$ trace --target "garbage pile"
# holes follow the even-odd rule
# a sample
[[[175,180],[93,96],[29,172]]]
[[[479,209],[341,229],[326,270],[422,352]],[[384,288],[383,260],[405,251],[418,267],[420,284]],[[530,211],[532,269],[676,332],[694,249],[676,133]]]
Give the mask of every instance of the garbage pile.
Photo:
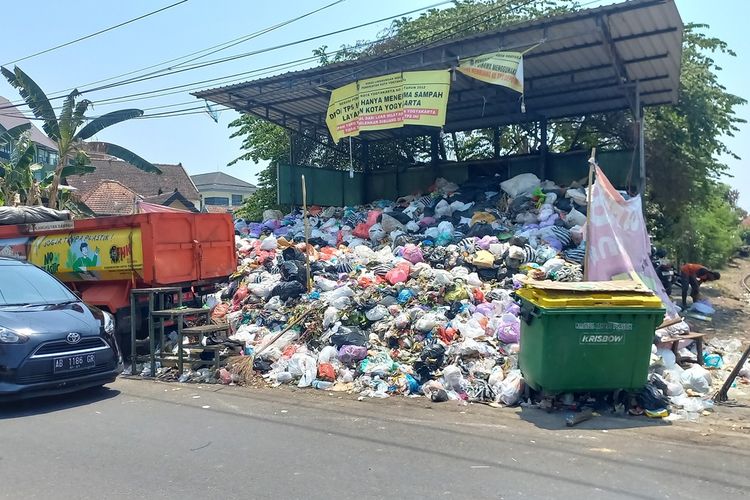
[[[460,186],[439,178],[427,194],[380,201],[357,207],[309,207],[306,219],[300,209],[286,215],[278,211],[266,210],[262,222],[235,221],[238,268],[225,289],[208,299],[213,319],[230,323],[230,341],[241,350],[218,375],[222,383],[257,381],[258,373],[271,386],[286,384],[359,394],[360,398],[384,398],[396,395],[427,397],[436,402],[451,400],[509,405],[521,403],[525,385],[517,363],[521,322],[514,292],[526,279],[580,282],[585,251],[586,191],[579,186],[563,187],[526,173],[499,184],[494,178],[477,179]],[[654,346],[649,385],[625,404],[629,412],[653,417],[692,418],[711,407],[708,394],[711,382],[702,366],[683,370],[667,346]],[[185,374],[181,380],[207,381],[212,375],[205,369],[195,374]],[[660,333],[675,336],[684,322]]]
[[[699,353],[695,343],[688,339],[678,341],[677,354],[672,350],[672,342],[662,343],[659,337],[673,339],[690,332],[685,322],[679,324],[657,331],[657,340],[652,349],[649,383],[643,393],[646,397],[641,400],[643,411],[649,414],[664,416],[669,420],[687,420],[695,423],[701,416],[712,410],[714,406],[713,398],[742,356],[742,342],[738,339],[712,339]],[[738,391],[743,386],[750,386],[750,363],[746,363],[739,371],[732,387]],[[698,364],[699,357],[703,364]]]
[[[524,173],[500,184],[493,178],[476,179],[460,186],[439,178],[427,194],[355,207],[309,207],[307,223],[300,210],[287,215],[269,209],[260,223],[236,222],[236,244],[240,265],[228,288],[211,299],[214,319],[227,319],[233,333],[229,339],[245,343],[246,361],[271,384],[293,383],[301,387],[357,392],[364,397],[382,398],[397,394],[427,396],[434,401],[459,400],[516,405],[523,391],[523,381],[516,363],[520,331],[519,308],[511,294],[525,278],[580,282],[585,248],[583,240],[587,195],[582,187],[564,188]],[[230,366],[230,371],[248,370],[239,363]]]

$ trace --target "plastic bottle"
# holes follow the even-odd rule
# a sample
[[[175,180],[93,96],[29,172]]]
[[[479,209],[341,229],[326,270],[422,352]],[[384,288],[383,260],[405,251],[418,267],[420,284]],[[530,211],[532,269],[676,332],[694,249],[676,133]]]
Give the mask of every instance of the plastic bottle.
[[[311,384],[313,388],[323,390],[327,390],[331,388],[334,384],[333,382],[327,381],[318,380],[314,380]]]

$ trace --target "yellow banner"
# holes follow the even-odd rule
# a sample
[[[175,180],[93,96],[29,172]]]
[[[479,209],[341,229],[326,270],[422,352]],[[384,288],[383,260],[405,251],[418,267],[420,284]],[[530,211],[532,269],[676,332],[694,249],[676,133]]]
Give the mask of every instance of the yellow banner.
[[[451,76],[449,71],[417,71],[417,72],[403,72],[403,90],[404,124],[441,127],[445,124],[447,107]]]
[[[65,280],[129,279],[137,271],[143,268],[142,242],[140,229],[115,229],[35,237],[31,245],[29,255],[30,262]]]
[[[326,121],[330,133],[336,143],[343,137],[358,136],[360,131],[370,131],[397,128],[407,125],[416,125],[442,127],[446,119],[446,110],[450,88],[450,72],[445,70],[396,73],[357,81],[335,90],[331,93]]]
[[[342,137],[355,136],[359,135],[358,120],[359,112],[360,112],[357,82],[352,83],[334,90],[332,92],[327,113],[326,122],[334,142],[338,142]]]
[[[401,73],[396,73],[358,81],[360,110],[359,121],[359,131],[365,131],[378,130],[403,127],[403,79]]]
[[[496,85],[504,86],[520,93],[524,92],[523,73],[523,54],[519,52],[493,52],[461,61],[457,69],[461,73],[484,82]]]

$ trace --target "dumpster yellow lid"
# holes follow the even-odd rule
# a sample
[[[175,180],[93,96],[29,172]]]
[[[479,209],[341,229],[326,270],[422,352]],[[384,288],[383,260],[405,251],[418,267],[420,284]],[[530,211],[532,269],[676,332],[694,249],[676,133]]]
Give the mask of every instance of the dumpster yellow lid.
[[[602,307],[633,307],[653,309],[659,309],[663,308],[661,300],[643,285],[632,281],[567,283],[537,282],[527,280],[524,287],[518,290],[516,294],[537,306],[547,308],[556,308],[579,307],[585,308]]]

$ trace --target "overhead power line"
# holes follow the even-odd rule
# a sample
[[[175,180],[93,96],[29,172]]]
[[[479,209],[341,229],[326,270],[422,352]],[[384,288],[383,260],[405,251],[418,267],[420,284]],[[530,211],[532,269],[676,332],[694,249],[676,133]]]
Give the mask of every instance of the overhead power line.
[[[122,96],[102,100],[96,103],[101,104],[111,100],[111,104],[144,99],[185,92],[187,90],[180,90],[173,92],[164,92],[170,90],[183,88],[206,83],[222,81],[228,84],[227,79],[238,77],[237,80],[242,80],[251,75],[260,76],[261,72],[271,73],[282,67],[287,68],[300,65],[315,60],[317,55],[292,61],[278,64],[246,72],[195,82]],[[431,35],[420,39],[405,46],[398,47],[387,53],[380,56],[377,62],[394,58],[404,54],[404,50],[408,50],[407,54],[417,50],[421,50],[430,45],[455,36],[454,30],[489,14],[493,18],[504,13],[509,13],[531,4],[532,0],[523,3],[512,7],[504,12],[493,12],[509,5],[509,0],[501,5],[495,5],[481,13],[467,20],[463,21]],[[203,105],[193,107],[143,115],[140,119],[171,117],[206,113]],[[190,104],[195,101],[145,108],[145,110],[161,109]],[[384,39],[371,41],[363,46],[384,42]],[[583,3],[581,7],[593,4],[600,0],[595,0]],[[332,55],[341,52],[341,50],[328,53]],[[466,28],[475,27],[478,23],[474,23]],[[431,9],[432,5],[418,10]],[[376,62],[363,65],[365,68]],[[436,38],[443,33],[447,35]],[[363,68],[357,68],[359,73]],[[273,94],[281,90],[269,93]],[[133,96],[136,99],[128,99]],[[408,14],[401,14],[396,17]]]
[[[446,0],[427,6],[412,10],[392,16],[382,18],[318,35],[252,51],[209,61],[178,69],[165,73],[141,77],[137,77],[90,89],[81,90],[81,93],[89,93],[162,77],[218,64],[265,53],[316,40],[358,29],[382,22],[446,4],[451,3],[452,0]]]
[[[78,87],[84,87],[114,80],[120,78],[156,68],[188,58],[193,58],[180,62],[176,67],[186,64],[240,44],[258,37],[313,15],[341,3],[347,0],[337,0],[333,2],[311,11],[305,13],[301,15],[251,33],[187,54],[141,68],[99,80],[79,85]],[[53,92],[50,99],[60,98],[77,87],[72,87],[66,89]],[[173,68],[169,67],[162,70],[163,72]]]
[[[440,2],[394,15],[347,28],[327,33],[303,40],[298,40],[285,44],[255,51],[219,60],[219,62],[224,62],[242,57],[246,57],[250,55],[254,55],[294,45],[344,32],[349,31],[381,22],[386,20],[390,20],[437,7],[443,5],[451,3],[451,0],[445,0]],[[167,76],[175,73],[197,68],[217,63],[216,60],[199,65],[195,65],[175,71],[158,75],[152,75],[142,79],[145,80],[151,79],[156,77]],[[140,76],[123,82],[107,85],[93,89],[84,90],[80,93],[102,90],[115,87],[126,84],[135,83],[140,80]],[[0,111],[17,106],[28,106],[22,101],[11,103],[11,106],[0,107]],[[197,82],[183,86],[193,85],[200,83],[207,83],[224,79],[229,77],[219,77],[219,78]],[[64,98],[68,94],[61,94],[61,95],[50,97],[50,101]],[[209,48],[176,59],[182,59],[191,55],[211,49]],[[158,92],[162,90],[168,90],[166,89],[158,89],[153,91],[149,91],[149,93]],[[314,60],[318,57],[311,57],[306,59]],[[71,88],[61,92],[71,91],[74,88]],[[110,80],[117,77],[112,77],[102,81]],[[101,100],[101,102],[110,100],[115,98]],[[372,43],[377,43],[380,41],[373,41]],[[181,86],[171,87],[172,88],[177,88]],[[141,71],[140,69],[133,72]],[[322,8],[326,8],[329,6],[325,6]],[[132,94],[136,96],[140,94]]]
[[[3,64],[2,66],[13,64],[39,56],[79,42],[119,28],[140,20],[172,8],[187,2],[189,0],[182,0],[153,11],[110,27],[95,32],[65,43],[31,54]]]

